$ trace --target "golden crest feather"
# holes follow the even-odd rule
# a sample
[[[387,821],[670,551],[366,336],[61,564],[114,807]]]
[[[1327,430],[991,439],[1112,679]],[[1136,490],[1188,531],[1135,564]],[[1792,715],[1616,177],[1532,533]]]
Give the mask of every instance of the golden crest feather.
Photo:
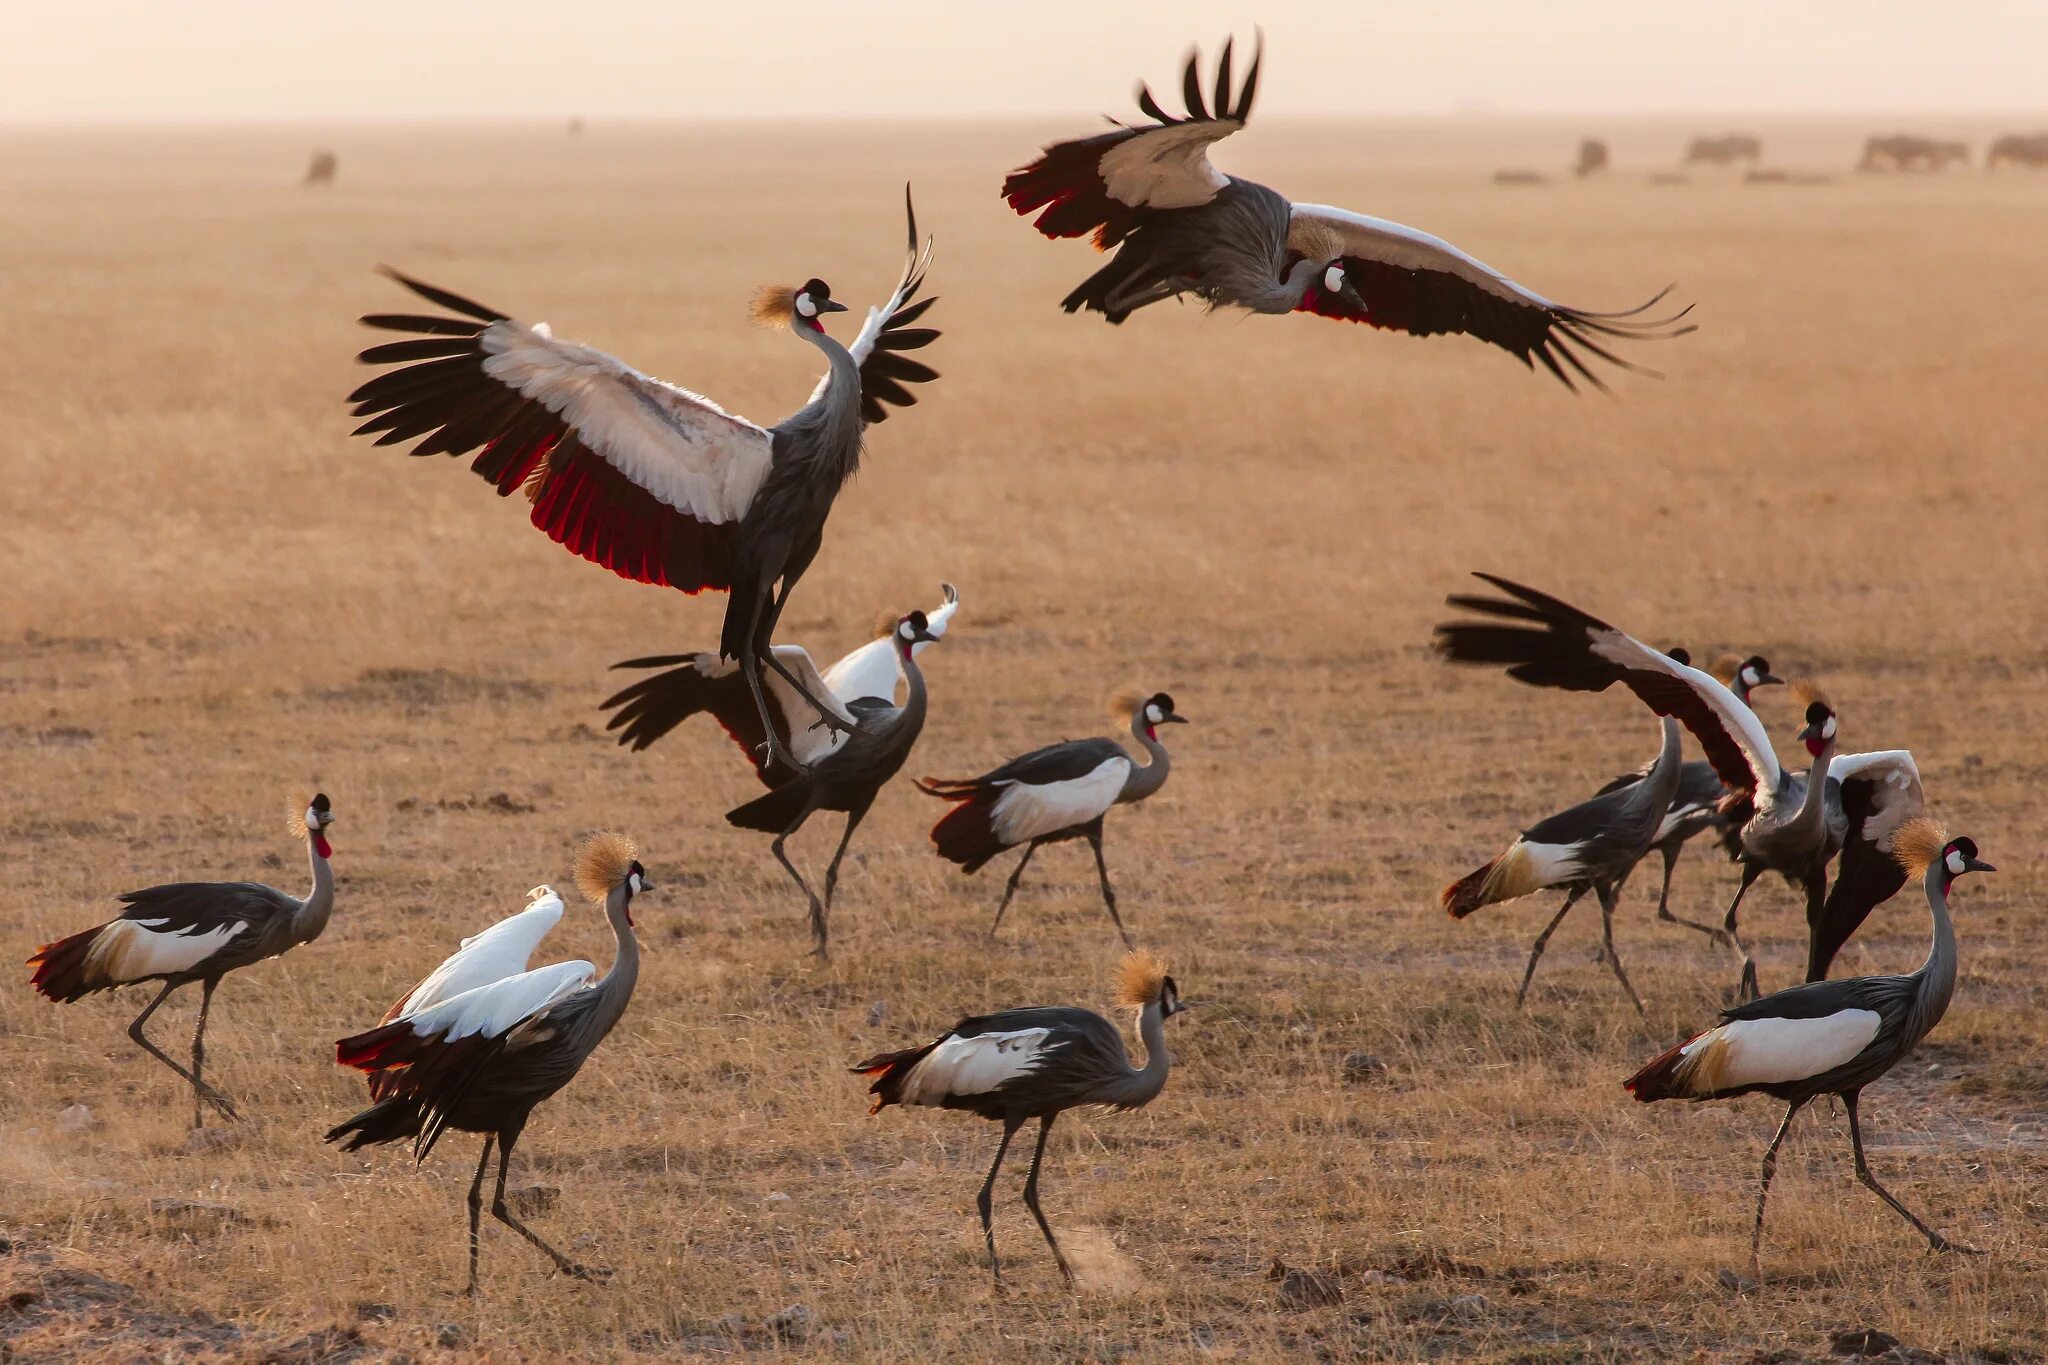
[[[898,624],[903,618],[903,614],[883,610],[874,620],[873,638],[892,638]]]
[[[1892,836],[1892,855],[1910,875],[1922,875],[1931,863],[1940,858],[1950,838],[1948,831],[1932,818],[1920,816],[1903,823]]]
[[[1718,655],[1707,668],[1710,674],[1725,687],[1733,687],[1741,666],[1742,658],[1731,652]]]
[[[795,299],[798,291],[793,286],[765,285],[756,290],[749,305],[749,319],[755,325],[769,328],[788,326],[794,314]]]
[[[305,840],[309,833],[305,818],[305,812],[307,808],[304,804],[296,804],[288,807],[287,828],[293,840]]]
[[[1333,262],[1344,254],[1344,242],[1342,236],[1327,224],[1312,218],[1295,217],[1290,224],[1287,240],[1287,247],[1309,260],[1319,263]]]
[[[1808,679],[1801,679],[1792,683],[1788,689],[1789,693],[1796,706],[1803,708],[1814,702],[1820,702],[1834,712],[1835,706],[1816,683]]]
[[[637,857],[635,845],[629,838],[616,832],[604,831],[592,835],[582,846],[576,861],[575,878],[578,889],[589,902],[602,906],[612,889],[624,881]]]
[[[1127,720],[1136,714],[1149,698],[1151,694],[1137,687],[1126,687],[1113,692],[1106,700],[1105,704],[1110,715],[1121,720]]]
[[[1117,997],[1120,1004],[1132,1007],[1141,1007],[1158,1001],[1167,972],[1164,962],[1149,950],[1139,949],[1129,953],[1118,966],[1116,976]]]

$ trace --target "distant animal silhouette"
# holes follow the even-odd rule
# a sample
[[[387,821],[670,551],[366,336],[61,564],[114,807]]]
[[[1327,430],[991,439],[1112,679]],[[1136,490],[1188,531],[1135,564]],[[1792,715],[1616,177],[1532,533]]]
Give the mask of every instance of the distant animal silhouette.
[[[1987,152],[1984,169],[1995,170],[2007,163],[2034,169],[2048,168],[2048,133],[2030,134],[2005,134],[1994,140]]]
[[[1588,138],[1580,142],[1577,161],[1574,167],[1574,175],[1582,178],[1608,170],[1611,163],[1610,148],[1604,140]]]
[[[1758,136],[1747,134],[1729,134],[1718,136],[1702,136],[1693,138],[1689,144],[1682,161],[1682,165],[1733,165],[1744,161],[1753,167],[1761,160],[1762,144]]]
[[[1921,173],[1942,171],[1952,164],[1968,165],[1969,149],[1963,142],[1938,140],[1914,134],[1885,135],[1873,135],[1867,139],[1857,169],[1864,172],[1894,172]]]
[[[329,186],[334,183],[338,168],[338,159],[332,151],[325,149],[315,149],[311,156],[302,184],[306,186]]]

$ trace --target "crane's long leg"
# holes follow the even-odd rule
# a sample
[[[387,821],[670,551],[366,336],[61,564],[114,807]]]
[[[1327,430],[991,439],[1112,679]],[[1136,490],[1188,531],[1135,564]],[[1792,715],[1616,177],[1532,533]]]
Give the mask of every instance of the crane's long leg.
[[[204,1044],[203,1039],[212,997],[218,983],[218,978],[208,978],[202,982],[202,1001],[195,1028],[192,1046],[192,1071],[194,1086],[194,1129],[204,1127],[201,1094],[205,1087],[203,1079]]]
[[[801,564],[785,567],[780,586],[767,607],[765,619],[759,622],[755,637],[760,655],[818,714],[819,719],[812,724],[812,730],[823,726],[840,733],[850,733],[852,728],[831,712],[772,652],[773,636],[794,581],[808,565],[808,555]]]
[[[1517,996],[1518,1009],[1523,1006],[1537,964],[1547,945],[1548,941],[1567,913],[1585,893],[1587,887],[1583,883],[1568,893],[1567,898],[1533,944]]]
[[[1640,1015],[1645,1013],[1643,1004],[1626,975],[1613,942],[1612,929],[1616,897],[1613,889],[1598,885],[1595,890],[1601,908],[1603,928],[1603,944],[1607,960],[1614,974]]]
[[[128,1035],[143,1049],[179,1075],[194,1087],[195,1093],[232,1121],[240,1117],[226,1097],[163,1052],[150,1041],[143,1031],[143,1025],[181,982],[169,982],[129,1026]]]
[[[824,908],[829,913],[832,904],[840,866],[854,832],[871,807],[871,801],[858,805],[849,812],[838,846],[828,866],[825,879]]]
[[[760,656],[818,713],[818,717],[811,725],[812,730],[823,727],[842,734],[851,734],[855,726],[844,721],[809,691],[806,685],[800,680],[773,654],[771,649],[764,647]]]
[[[1974,1255],[1984,1254],[1979,1250],[1951,1241],[1930,1228],[1878,1182],[1868,1167],[1860,1133],[1859,1113],[1860,1091],[1849,1091],[1842,1095],[1849,1122],[1857,1178],[1910,1223],[1928,1240],[1933,1250]]]
[[[1120,918],[1116,902],[1107,871],[1102,842],[1102,822],[1099,816],[1088,828],[1087,837],[1093,851],[1105,904],[1126,949],[1131,949],[1135,946]]]
[[[765,647],[757,645],[764,599],[758,595],[752,607],[746,634],[740,653],[740,667],[763,725],[769,760],[784,763],[794,773],[800,775],[807,771],[790,753],[779,732],[777,718],[768,703],[760,678],[760,659],[769,652]]]
[[[806,897],[809,909],[809,924],[814,940],[813,954],[821,958],[829,958],[829,931],[825,908],[786,854],[785,841],[799,829],[816,808],[808,802],[790,825],[770,843],[773,854]]]
[[[1744,862],[1741,884],[1726,913],[1723,930],[1742,963],[1742,969],[1737,991],[1738,1000],[1756,999],[1760,991],[1754,959],[1739,933],[1736,923],[1739,907],[1748,890],[1763,873],[1761,863]]]
[[[1767,1195],[1775,1173],[1778,1151],[1788,1132],[1794,1118],[1807,1101],[1800,1099],[1789,1102],[1786,1114],[1764,1155],[1753,1226],[1750,1263],[1752,1280],[1760,1285],[1762,1281],[1760,1265],[1760,1246]]]
[[[1037,1188],[1042,1159],[1050,1129],[1057,1114],[1051,1114],[1041,1117],[1040,1127],[1023,1193],[1023,1198],[1052,1250],[1061,1273],[1069,1286],[1074,1285],[1074,1276],[1038,1203]]]
[[[608,1278],[612,1272],[605,1268],[587,1267],[569,1260],[512,1214],[506,1201],[506,1185],[510,1154],[523,1126],[523,1119],[520,1124],[498,1132],[499,1162],[492,1211],[494,1217],[514,1230],[532,1245],[550,1257],[559,1271],[575,1278],[588,1280]]]
[[[486,1133],[484,1137],[478,1165],[468,1195],[469,1225],[468,1260],[468,1277],[465,1293],[473,1297],[479,1292],[478,1267],[480,1240],[480,1216],[482,1204],[482,1188],[486,1175],[496,1134]]]
[[[1025,869],[1039,845],[1039,841],[1034,840],[1027,845],[1023,855],[1010,876],[990,930],[990,937],[994,938],[999,930],[1000,924],[1007,907],[1018,888],[1020,881]]]
[[[998,1289],[1002,1283],[1000,1265],[995,1248],[992,1224],[992,1190],[1010,1142],[1024,1121],[1020,1118],[1004,1118],[1004,1129],[996,1155],[977,1197],[977,1203],[993,1275]]]
[[[1682,850],[1682,844],[1674,842],[1663,847],[1662,852],[1664,867],[1657,916],[1660,921],[1681,925],[1702,933],[1717,941],[1724,940],[1727,936],[1723,930],[1707,924],[1674,915],[1670,912],[1668,902],[1675,864]]]
[[[1816,949],[1824,915],[1827,887],[1826,870],[1824,866],[1809,871],[1803,886],[1806,899],[1805,914],[1809,930],[1809,959],[1806,981],[1811,982],[1825,979],[1832,957],[1826,962],[1816,960]]]

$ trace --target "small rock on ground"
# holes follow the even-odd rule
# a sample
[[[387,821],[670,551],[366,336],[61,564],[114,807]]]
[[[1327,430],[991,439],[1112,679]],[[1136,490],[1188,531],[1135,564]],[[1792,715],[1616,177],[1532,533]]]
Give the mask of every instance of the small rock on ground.
[[[1854,1328],[1834,1331],[1829,1334],[1830,1351],[1837,1356],[1862,1357],[1880,1356],[1900,1345],[1897,1338],[1873,1328]]]
[[[67,1136],[76,1136],[89,1132],[98,1126],[98,1121],[92,1110],[86,1104],[80,1103],[65,1108],[58,1114],[55,1127],[58,1133]]]
[[[766,1321],[767,1328],[776,1337],[794,1343],[804,1342],[810,1335],[814,1327],[813,1312],[803,1303],[791,1305],[771,1315]]]
[[[538,1183],[525,1186],[508,1192],[507,1202],[515,1216],[523,1220],[540,1217],[554,1208],[559,1201],[562,1192],[559,1186]]]
[[[1346,1055],[1341,1062],[1342,1077],[1346,1082],[1355,1084],[1375,1082],[1386,1078],[1388,1071],[1387,1065],[1380,1059],[1368,1052],[1356,1051]]]
[[[1335,1276],[1327,1273],[1286,1266],[1284,1262],[1276,1258],[1268,1272],[1267,1279],[1279,1282],[1278,1300],[1282,1306],[1292,1310],[1341,1303],[1343,1299],[1342,1286]]]

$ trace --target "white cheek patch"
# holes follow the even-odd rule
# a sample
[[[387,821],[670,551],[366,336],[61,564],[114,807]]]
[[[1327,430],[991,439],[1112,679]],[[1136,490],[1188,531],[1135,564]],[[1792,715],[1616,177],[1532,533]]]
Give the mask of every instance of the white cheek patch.
[[[1163,722],[1163,714],[1158,706],[1153,704],[1148,704],[1145,709],[1145,717],[1148,723],[1156,725]]]
[[[818,311],[817,306],[808,294],[799,292],[795,301],[795,310],[802,316],[808,318],[815,317]]]
[[[1963,856],[1958,850],[1951,849],[1948,853],[1946,859],[1946,866],[1951,875],[1956,876],[1964,875],[1966,868]]]
[[[1753,688],[1759,683],[1759,676],[1753,668],[1746,667],[1742,670],[1741,677],[1745,685]]]
[[[1345,284],[1345,272],[1341,266],[1333,264],[1326,269],[1324,279],[1324,285],[1326,289],[1333,293],[1342,291]]]
[[[1831,715],[1823,725],[1820,732],[1823,739],[1832,739],[1836,736],[1837,730],[1836,719]]]
[[[911,640],[914,635],[914,631],[911,625],[905,623],[898,626],[898,633],[904,640]]]
[[[641,876],[636,873],[631,875],[630,880],[630,887],[633,893],[638,894],[643,888],[643,882]]]
[[[304,822],[309,828],[316,829],[321,827],[323,820],[322,814],[314,808],[309,807],[305,813]]]

